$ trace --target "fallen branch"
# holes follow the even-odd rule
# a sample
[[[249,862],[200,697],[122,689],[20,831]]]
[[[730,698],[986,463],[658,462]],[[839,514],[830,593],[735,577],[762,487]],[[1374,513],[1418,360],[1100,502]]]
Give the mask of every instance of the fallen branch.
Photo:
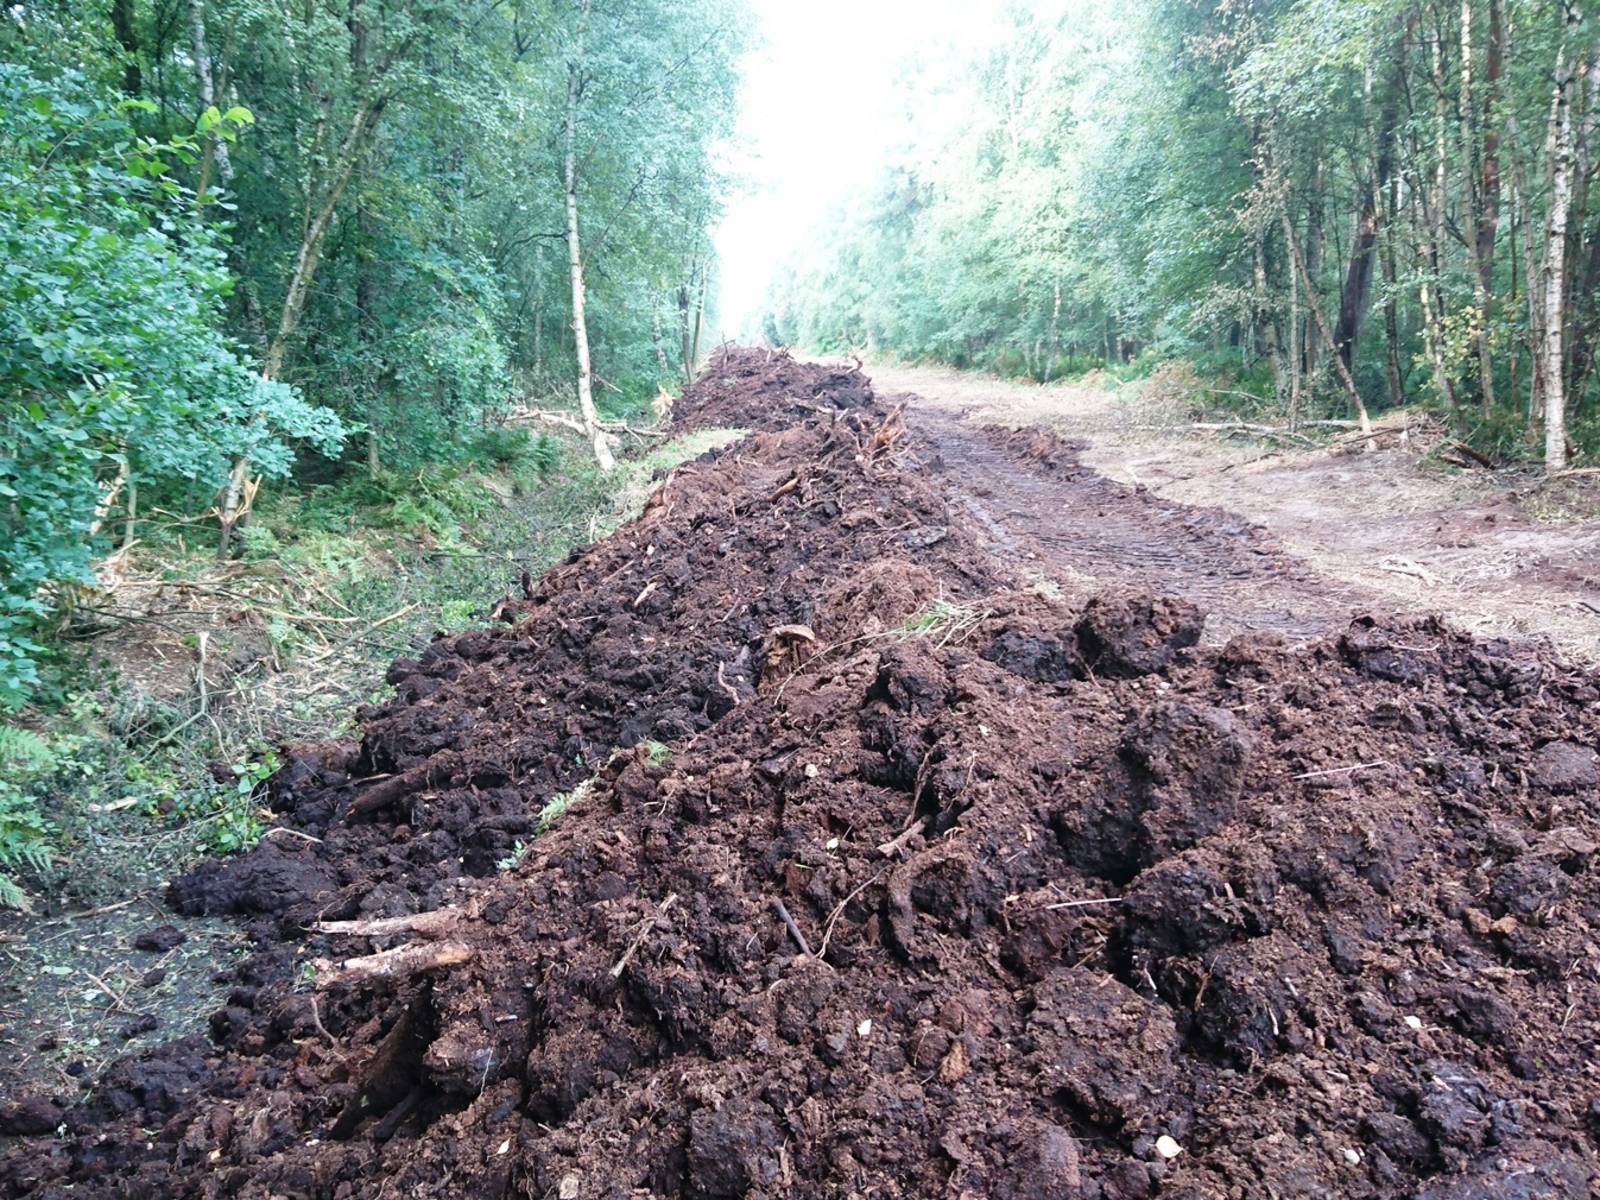
[[[1463,442],[1458,441],[1453,444],[1454,449],[1477,464],[1489,470],[1496,470],[1497,466],[1491,459]]]
[[[277,826],[269,829],[262,834],[261,840],[265,840],[266,838],[275,834],[284,834],[299,838],[309,843],[316,844],[322,844],[322,839],[285,826]]]
[[[1376,564],[1380,569],[1394,573],[1416,578],[1433,587],[1439,582],[1438,578],[1415,562],[1410,560],[1396,559]]]
[[[145,897],[136,896],[129,899],[81,911],[64,914],[58,919],[65,921],[90,918],[122,909],[138,902]]]
[[[1190,423],[1188,428],[1195,431],[1242,432],[1258,436],[1289,440],[1305,445],[1315,445],[1313,439],[1297,433],[1286,427],[1269,426],[1240,421],[1200,422]]]
[[[506,424],[541,422],[586,435],[587,431],[580,420],[564,412],[521,407],[512,411],[506,418]],[[671,436],[671,431],[635,427],[624,421],[599,421],[595,424],[600,429],[612,432],[623,432],[639,438],[665,439]]]
[[[886,857],[892,857],[922,831],[923,822],[914,819],[900,834],[893,839],[877,846],[877,850]]]

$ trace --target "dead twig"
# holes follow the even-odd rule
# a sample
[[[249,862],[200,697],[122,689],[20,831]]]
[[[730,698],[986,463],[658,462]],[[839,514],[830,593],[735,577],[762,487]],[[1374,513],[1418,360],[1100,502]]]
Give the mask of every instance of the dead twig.
[[[1361,771],[1390,765],[1387,761],[1382,760],[1365,763],[1360,763],[1348,766],[1313,771],[1295,775],[1291,777],[1295,781],[1323,777],[1343,773],[1353,773]]]
[[[741,702],[738,692],[725,680],[724,669],[725,664],[719,662],[716,674],[716,681],[721,689],[730,697],[732,703],[736,708]]]
[[[806,939],[781,899],[774,897],[773,904],[777,912],[797,946],[806,957],[814,957]]]
[[[1128,898],[1124,896],[1089,898],[1055,903],[1044,906],[1043,911],[1049,911],[1121,903]]]
[[[102,977],[85,968],[81,972],[96,985],[112,1002],[115,1010],[124,1014],[132,1015],[131,1010],[126,1006],[125,999],[127,988],[120,995],[112,989]]]
[[[884,871],[880,870],[845,896],[831,911],[825,923],[822,938],[816,956],[819,960],[824,959],[835,927],[847,905],[865,890],[883,877]]]
[[[641,925],[636,935],[618,961],[610,970],[609,974],[614,979],[619,978],[646,938],[657,922],[677,900],[676,893],[670,893],[656,912],[652,913]]]
[[[136,896],[129,899],[77,912],[63,914],[60,920],[69,920],[84,919],[101,915],[122,909],[138,902],[142,897]]]
[[[312,1022],[315,1028],[328,1042],[332,1049],[333,1055],[340,1061],[344,1061],[348,1058],[340,1048],[338,1042],[330,1032],[325,1027],[320,1017],[316,998],[314,995],[309,997]]]

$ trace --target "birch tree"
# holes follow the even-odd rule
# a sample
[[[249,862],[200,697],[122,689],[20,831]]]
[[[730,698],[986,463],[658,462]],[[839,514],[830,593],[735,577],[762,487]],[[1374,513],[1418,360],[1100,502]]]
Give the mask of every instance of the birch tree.
[[[571,304],[571,322],[576,354],[576,392],[582,424],[600,470],[605,473],[614,469],[615,463],[605,431],[601,428],[593,396],[593,378],[585,310],[585,287],[579,228],[578,189],[578,112],[583,90],[585,64],[584,43],[591,12],[591,0],[582,0],[572,52],[567,65],[566,110],[563,171]]]

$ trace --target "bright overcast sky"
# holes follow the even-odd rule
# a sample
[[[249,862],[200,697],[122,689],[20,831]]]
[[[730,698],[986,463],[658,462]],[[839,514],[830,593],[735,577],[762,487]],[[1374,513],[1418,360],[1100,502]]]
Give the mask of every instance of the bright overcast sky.
[[[901,116],[894,86],[896,73],[925,53],[935,40],[967,45],[990,36],[1002,4],[997,0],[750,0],[758,22],[758,44],[744,65],[744,82],[732,160],[746,184],[731,200],[717,239],[723,280],[720,313],[724,336],[736,336],[759,309],[769,279],[833,202],[877,174],[885,152],[899,140]]]

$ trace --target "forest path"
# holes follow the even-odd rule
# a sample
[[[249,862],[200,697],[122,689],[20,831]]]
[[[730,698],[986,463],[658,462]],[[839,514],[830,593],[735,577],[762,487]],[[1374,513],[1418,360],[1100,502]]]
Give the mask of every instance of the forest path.
[[[1360,587],[1323,577],[1264,530],[1227,509],[1182,504],[1164,499],[1147,489],[1117,483],[1078,461],[1079,445],[1040,429],[1015,431],[968,421],[947,410],[924,403],[913,427],[931,471],[948,481],[953,499],[991,534],[999,557],[1074,600],[1111,587],[1178,595],[1196,602],[1207,614],[1206,637],[1219,641],[1243,632],[1272,631],[1294,639],[1317,637],[1343,628],[1352,614],[1379,599]]]
[[[870,373],[880,394],[910,394],[933,467],[950,477],[962,501],[1008,551],[1036,562],[1040,574],[1073,594],[1112,584],[1183,594],[1207,609],[1209,637],[1261,628],[1306,637],[1341,628],[1355,611],[1437,612],[1481,636],[1546,636],[1583,659],[1600,663],[1600,516],[1600,494],[1592,478],[1576,478],[1556,496],[1531,490],[1528,476],[1509,473],[1448,475],[1400,449],[1360,455],[1322,449],[1268,454],[1260,445],[1235,446],[1186,430],[1163,430],[1120,391],[1068,386],[1036,387],[940,368],[874,366]],[[1041,434],[1011,433],[1028,427],[1075,439],[1076,454]]]

